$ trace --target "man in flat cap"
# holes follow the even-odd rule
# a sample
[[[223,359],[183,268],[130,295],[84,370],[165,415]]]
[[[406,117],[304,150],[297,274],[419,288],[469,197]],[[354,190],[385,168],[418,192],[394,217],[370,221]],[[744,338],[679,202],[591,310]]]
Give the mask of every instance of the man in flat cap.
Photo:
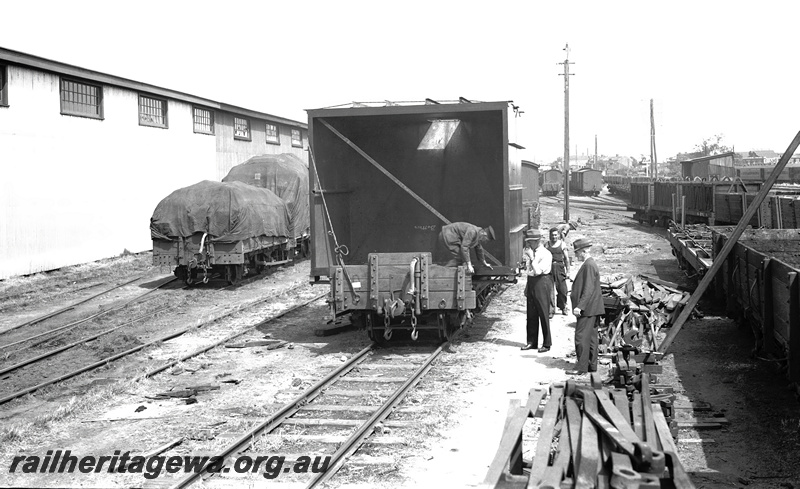
[[[541,233],[538,229],[528,230],[525,239],[525,247],[523,251],[523,264],[524,272],[527,277],[527,282],[525,290],[526,300],[526,345],[520,348],[524,350],[537,349],[539,328],[541,324],[543,336],[542,346],[537,350],[541,353],[548,352],[551,346],[550,321],[550,298],[553,285],[551,275],[552,255],[541,243]]]
[[[598,329],[600,318],[605,312],[601,289],[599,269],[595,261],[590,255],[591,241],[585,238],[579,238],[573,244],[576,260],[583,262],[575,278],[570,296],[574,314],[577,318],[575,330],[576,369],[566,373],[573,375],[578,375],[597,371],[598,355]]]
[[[468,273],[473,274],[474,270],[470,257],[470,249],[474,249],[477,259],[487,268],[492,268],[486,260],[481,243],[491,239],[495,240],[495,233],[492,226],[481,228],[472,224],[464,222],[456,222],[443,226],[439,236],[439,239],[449,251],[452,257],[444,266],[453,267],[466,264]]]

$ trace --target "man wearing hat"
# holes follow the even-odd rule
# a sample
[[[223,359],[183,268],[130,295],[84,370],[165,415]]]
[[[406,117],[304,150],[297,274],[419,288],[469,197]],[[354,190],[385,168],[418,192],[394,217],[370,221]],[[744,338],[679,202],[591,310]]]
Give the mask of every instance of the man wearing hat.
[[[452,257],[444,266],[453,267],[466,264],[467,270],[471,275],[475,272],[470,257],[470,249],[474,248],[477,258],[485,267],[492,268],[486,260],[484,254],[484,250],[480,244],[490,239],[495,240],[495,233],[492,226],[481,228],[472,224],[464,222],[456,222],[443,226],[439,236],[439,239],[449,251]]]
[[[573,244],[576,260],[583,262],[575,278],[570,296],[574,314],[577,318],[575,330],[576,370],[566,372],[572,374],[580,374],[597,371],[598,355],[598,328],[601,315],[605,313],[601,290],[599,269],[595,261],[590,255],[591,241],[585,238],[579,238]]]
[[[527,276],[527,282],[525,290],[527,311],[526,326],[526,345],[520,349],[524,350],[537,349],[540,323],[543,334],[542,347],[537,350],[541,353],[549,351],[551,344],[551,338],[549,321],[550,317],[550,297],[553,286],[551,276],[552,254],[541,244],[541,232],[537,229],[527,231],[525,242],[525,247],[523,251],[523,258],[524,272]]]
[[[563,240],[558,227],[555,226],[549,229],[549,241],[545,244],[545,248],[552,254],[553,260],[551,272],[552,278],[555,285],[555,295],[551,290],[550,307],[551,317],[555,313],[556,305],[561,310],[563,315],[567,315],[567,285],[566,281],[569,276],[570,264],[570,258],[566,244]]]

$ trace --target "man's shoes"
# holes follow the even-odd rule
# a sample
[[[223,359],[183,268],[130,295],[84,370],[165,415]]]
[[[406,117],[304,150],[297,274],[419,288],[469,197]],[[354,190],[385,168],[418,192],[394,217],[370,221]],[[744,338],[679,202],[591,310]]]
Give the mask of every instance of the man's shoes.
[[[551,320],[554,316],[554,313],[551,312],[549,315],[549,317]]]
[[[529,350],[537,348],[532,344],[526,344],[526,345],[520,348],[520,350]]]
[[[567,315],[567,313],[565,309],[562,309],[561,312],[562,315]]]
[[[586,372],[577,370],[568,370],[564,372],[568,375],[574,376],[577,375],[582,375],[586,374]]]
[[[542,353],[549,352],[550,348],[548,347],[542,346],[544,347],[539,348],[538,351],[540,353]]]

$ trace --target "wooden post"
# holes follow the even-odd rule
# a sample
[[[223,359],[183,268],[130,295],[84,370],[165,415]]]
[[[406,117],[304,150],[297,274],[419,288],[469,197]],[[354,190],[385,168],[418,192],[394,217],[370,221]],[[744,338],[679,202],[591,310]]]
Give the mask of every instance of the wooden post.
[[[676,199],[676,194],[672,192],[671,196],[672,200],[672,220],[673,222],[677,222],[677,218]]]
[[[569,161],[569,76],[572,76],[569,72],[569,64],[575,64],[568,61],[569,51],[568,43],[563,50],[567,53],[564,63],[558,63],[564,65],[564,95],[565,111],[564,119],[565,123],[564,128],[564,212],[564,222],[568,223],[570,218],[569,209],[569,185],[570,181],[569,168],[570,168]]]
[[[719,255],[715,258],[712,266],[699,283],[697,288],[690,298],[658,349],[662,353],[666,353],[685,322],[687,321],[693,310],[721,267],[723,263],[743,232],[748,223],[768,194],[770,190],[792,156],[800,145],[800,132],[798,132],[765,182],[763,186],[732,233]]]
[[[762,286],[761,309],[763,329],[762,349],[767,352],[774,352],[774,312],[773,295],[771,258],[766,258],[763,262],[761,273]],[[791,287],[792,277],[790,277],[790,282],[789,286]]]
[[[788,355],[788,372],[790,381],[797,382],[800,378],[800,282],[795,271],[789,274],[789,322],[788,326],[789,332],[788,344],[789,342]]]
[[[686,199],[685,195],[681,197],[681,226],[684,231],[685,229],[685,220],[686,214],[685,203]]]

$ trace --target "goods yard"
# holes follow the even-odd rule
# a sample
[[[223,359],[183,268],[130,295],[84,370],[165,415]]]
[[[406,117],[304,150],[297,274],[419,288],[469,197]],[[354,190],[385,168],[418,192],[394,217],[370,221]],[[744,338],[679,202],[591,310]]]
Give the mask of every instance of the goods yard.
[[[694,162],[692,181],[619,181],[615,191],[631,202],[607,193],[594,170],[574,172],[573,225],[567,241],[589,238],[600,270],[605,316],[599,330],[601,361],[598,373],[575,377],[566,372],[574,363],[574,315],[555,315],[551,321],[553,345],[549,352],[525,351],[525,280],[517,274],[525,231],[561,223],[560,183],[547,191],[523,193],[521,162],[516,158],[507,102],[474,103],[464,99],[455,103],[336,107],[309,111],[309,166],[286,155],[255,157],[236,165],[221,182],[206,181],[174,191],[155,208],[150,226],[154,251],[4,282],[0,288],[4,313],[0,323],[0,405],[2,460],[18,458],[19,467],[59,445],[77,453],[102,455],[128,451],[143,458],[204,456],[221,461],[191,473],[163,471],[153,482],[139,470],[102,470],[78,480],[74,475],[21,470],[0,475],[0,484],[36,486],[89,484],[118,487],[257,485],[267,479],[296,486],[445,487],[793,487],[800,478],[796,405],[798,370],[796,234],[792,195],[774,191],[749,222],[755,227],[770,222],[776,229],[745,230],[717,273],[714,262],[764,182],[719,181],[699,174],[715,167],[707,161]],[[442,226],[458,220],[492,227],[498,236],[486,245],[492,267],[443,266],[436,238]],[[707,274],[715,279],[702,302],[695,291]],[[288,464],[278,472],[251,463],[271,461]],[[459,178],[465,167],[482,178]],[[667,220],[671,228],[649,225]]]

